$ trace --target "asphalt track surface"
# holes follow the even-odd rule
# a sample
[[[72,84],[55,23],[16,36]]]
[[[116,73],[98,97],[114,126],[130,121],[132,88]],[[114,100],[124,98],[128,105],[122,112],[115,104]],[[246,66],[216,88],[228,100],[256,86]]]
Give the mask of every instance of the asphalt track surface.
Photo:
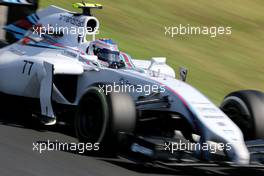
[[[258,175],[264,175],[264,169],[248,168],[213,167],[198,167],[190,166],[164,167],[149,165],[137,164],[128,160],[110,157],[102,157],[85,155],[67,151],[47,151],[40,154],[37,150],[33,151],[33,143],[40,141],[55,141],[71,143],[72,142],[77,142],[72,126],[66,126],[44,127],[39,124],[37,119],[32,117],[22,117],[20,111],[15,108],[20,105],[14,105],[11,109],[2,105],[0,107],[0,176],[61,176],[132,176],[157,175],[181,175],[185,176],[192,175],[200,175],[204,176],[219,175],[247,175],[255,176]]]

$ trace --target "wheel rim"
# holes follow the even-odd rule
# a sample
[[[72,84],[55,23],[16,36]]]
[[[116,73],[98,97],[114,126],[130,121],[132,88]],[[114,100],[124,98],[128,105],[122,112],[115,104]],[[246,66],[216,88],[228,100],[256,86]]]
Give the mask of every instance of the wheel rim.
[[[94,143],[98,143],[102,142],[102,140],[105,134],[107,121],[106,112],[107,110],[103,101],[100,97],[96,96],[90,96],[84,100],[81,104],[80,108],[80,112],[78,120],[78,126],[79,126],[78,130],[81,136],[87,139],[84,140]]]

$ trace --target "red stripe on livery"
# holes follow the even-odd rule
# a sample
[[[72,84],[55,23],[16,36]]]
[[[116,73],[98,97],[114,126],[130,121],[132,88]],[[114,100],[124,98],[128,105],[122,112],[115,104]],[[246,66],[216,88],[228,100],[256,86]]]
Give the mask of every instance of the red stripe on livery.
[[[131,65],[130,60],[128,56],[124,53],[122,53],[123,56],[128,67],[131,68],[132,67],[132,63]]]
[[[32,27],[32,24],[30,23],[26,20],[21,20],[15,23],[15,25],[16,25],[23,28],[28,29]]]

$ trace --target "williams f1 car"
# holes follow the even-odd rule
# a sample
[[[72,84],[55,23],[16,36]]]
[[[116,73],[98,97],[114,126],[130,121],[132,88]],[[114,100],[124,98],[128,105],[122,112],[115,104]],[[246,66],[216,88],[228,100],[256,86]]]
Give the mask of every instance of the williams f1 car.
[[[144,158],[148,161],[176,161],[188,154],[199,160],[212,161],[219,158],[207,148],[200,150],[196,148],[190,148],[184,152],[175,148],[176,144],[184,140],[185,144],[194,144],[199,147],[214,144],[222,149],[219,155],[224,157],[219,160],[227,161],[240,165],[249,165],[252,159],[249,146],[255,146],[254,140],[264,138],[264,94],[254,91],[241,91],[229,94],[219,108],[213,104],[208,98],[193,87],[185,82],[188,70],[182,67],[177,75],[171,67],[166,64],[166,57],[155,57],[150,60],[141,60],[133,59],[126,53],[119,50],[117,45],[112,39],[95,39],[96,35],[99,31],[99,20],[91,14],[91,9],[102,9],[101,4],[75,3],[74,7],[82,9],[82,13],[72,12],[55,6],[51,6],[6,26],[5,30],[13,34],[17,41],[11,44],[2,44],[0,51],[0,91],[4,97],[9,96],[21,98],[27,102],[32,100],[36,102],[28,108],[46,125],[53,125],[64,119],[62,115],[73,111],[75,115],[70,117],[73,121],[77,137],[82,142],[100,143],[100,150],[112,149],[116,147],[118,151],[130,157]],[[244,139],[252,141],[249,145]]]

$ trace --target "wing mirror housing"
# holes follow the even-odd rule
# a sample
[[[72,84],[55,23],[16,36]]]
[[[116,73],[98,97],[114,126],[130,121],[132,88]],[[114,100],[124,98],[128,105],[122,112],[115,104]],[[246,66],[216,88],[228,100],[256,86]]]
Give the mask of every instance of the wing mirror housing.
[[[90,66],[86,67],[86,70],[90,70],[99,71],[101,70],[101,66],[98,60],[98,57],[94,55],[90,55],[88,56],[84,56],[84,60],[83,61],[87,63],[88,62],[90,62],[93,63],[88,65]],[[79,56],[79,60],[80,62],[80,58]]]
[[[186,82],[188,73],[188,69],[184,67],[180,67],[179,70],[179,79],[184,82]]]

